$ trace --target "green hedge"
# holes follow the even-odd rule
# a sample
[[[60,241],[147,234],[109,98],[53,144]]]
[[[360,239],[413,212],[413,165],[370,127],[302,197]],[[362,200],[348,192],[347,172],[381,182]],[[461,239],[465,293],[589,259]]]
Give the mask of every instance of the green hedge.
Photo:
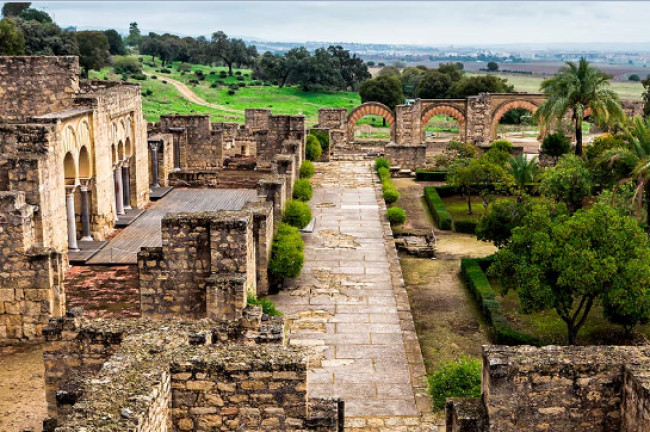
[[[540,342],[535,338],[531,336],[513,329],[510,324],[505,318],[500,304],[481,266],[482,263],[475,259],[463,258],[461,261],[461,272],[470,290],[477,300],[486,320],[490,325],[493,331],[494,343],[505,345],[540,345]]]
[[[309,181],[310,180],[304,179],[299,179],[294,182],[294,187],[292,195],[293,199],[305,202],[310,201],[313,195],[313,191],[312,186]]]
[[[396,207],[391,207],[387,209],[387,216],[389,221],[391,225],[399,225],[405,223],[406,219],[406,213],[404,209],[394,206]]]
[[[424,190],[425,201],[439,229],[444,230],[452,230],[452,219],[440,197],[435,187],[425,187]]]
[[[416,170],[415,181],[446,181],[447,175],[447,171],[430,171],[419,169]]]
[[[388,161],[382,158],[375,159],[375,167],[381,182],[384,200],[388,205],[395,203],[399,199],[401,195],[394,185],[390,176],[390,172],[388,166]]]
[[[441,198],[445,198],[453,196],[458,194],[458,188],[454,186],[448,185],[444,185],[440,186],[434,186],[438,194]]]
[[[268,270],[271,281],[276,282],[280,282],[286,278],[294,278],[300,275],[304,262],[304,243],[297,228],[282,223],[279,227],[272,244],[271,258],[269,262]]]
[[[453,228],[455,232],[471,234],[475,234],[477,223],[476,221],[462,220],[463,221],[453,220]]]
[[[302,230],[308,225],[312,218],[311,210],[308,204],[298,200],[290,200],[286,203],[282,222]]]

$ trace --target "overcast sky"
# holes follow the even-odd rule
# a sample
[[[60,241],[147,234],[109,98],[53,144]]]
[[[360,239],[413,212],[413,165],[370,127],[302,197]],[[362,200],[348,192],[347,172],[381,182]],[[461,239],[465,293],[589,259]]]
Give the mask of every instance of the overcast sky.
[[[54,15],[57,23],[67,26],[127,29],[130,21],[137,21],[143,33],[150,31],[167,31],[184,35],[208,35],[217,30],[222,30],[231,35],[262,40],[299,42],[314,41],[411,44],[434,45],[465,44],[480,45],[506,43],[650,42],[650,2],[564,2],[558,1],[516,2],[481,1],[477,2],[411,2],[394,0],[390,1],[286,2],[264,1],[183,2],[161,1],[140,2],[134,1],[33,1],[33,7],[41,8]]]

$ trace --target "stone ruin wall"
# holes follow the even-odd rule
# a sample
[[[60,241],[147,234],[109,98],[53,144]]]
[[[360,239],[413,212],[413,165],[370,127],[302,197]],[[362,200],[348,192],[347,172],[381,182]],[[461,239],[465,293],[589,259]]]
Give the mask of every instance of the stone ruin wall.
[[[157,161],[155,162],[150,157],[149,168],[149,178],[152,180],[149,182],[153,184],[154,177],[153,163],[157,162],[158,168],[158,182],[162,188],[170,186],[169,181],[169,176],[173,170],[173,135],[168,133],[166,134],[153,134],[149,135],[148,140],[149,149],[155,146],[156,148]]]
[[[482,399],[449,400],[447,404],[447,431],[452,432],[547,430],[566,432],[579,430],[592,432],[619,431],[636,432],[648,430],[650,426],[649,414],[650,398],[650,350],[646,347],[618,347],[612,346],[564,347],[550,346],[539,348],[525,346],[515,347],[491,346],[483,349]]]
[[[399,166],[403,169],[415,170],[422,167],[426,160],[426,153],[427,145],[422,145],[418,146],[408,145],[389,144],[384,147],[385,151],[385,156],[392,166]]]
[[[0,56],[0,118],[9,119],[22,119],[68,108],[74,105],[73,99],[79,90],[79,75],[80,71],[77,57],[71,56],[60,57],[50,56]]]

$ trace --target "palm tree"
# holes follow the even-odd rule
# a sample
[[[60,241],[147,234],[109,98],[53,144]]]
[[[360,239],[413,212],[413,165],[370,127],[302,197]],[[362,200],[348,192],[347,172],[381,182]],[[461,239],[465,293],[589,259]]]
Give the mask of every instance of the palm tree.
[[[589,107],[592,116],[598,124],[611,125],[625,118],[617,94],[608,87],[612,77],[591,66],[585,59],[581,58],[578,64],[567,62],[567,66],[561,68],[556,76],[543,81],[540,87],[543,92],[549,97],[538,109],[532,117],[544,127],[548,127],[554,121],[561,121],[565,114],[569,111],[575,125],[576,143],[576,155],[582,156],[582,126],[584,115]]]
[[[538,160],[536,156],[529,160],[528,160],[524,154],[519,154],[521,155],[511,157],[508,162],[507,172],[511,175],[518,190],[518,199],[521,199],[522,194],[525,189],[526,185],[529,185],[534,182],[538,172]]]
[[[633,199],[637,202],[637,216],[640,216],[643,203],[644,194],[645,192],[647,221],[650,227],[650,117],[644,119],[640,117],[635,117],[631,122],[631,127],[624,128],[630,146],[615,148],[604,153],[600,160],[607,161],[612,164],[618,159],[625,159],[635,161],[632,173],[632,177],[625,178],[618,182],[615,189],[620,185],[627,182],[632,178],[636,178],[637,184],[637,189]]]

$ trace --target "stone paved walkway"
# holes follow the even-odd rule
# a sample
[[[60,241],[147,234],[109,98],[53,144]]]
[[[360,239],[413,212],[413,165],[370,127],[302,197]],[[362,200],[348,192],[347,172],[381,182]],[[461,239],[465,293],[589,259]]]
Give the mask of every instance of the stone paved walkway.
[[[420,414],[432,409],[423,384],[424,368],[404,286],[377,179],[373,175],[370,162],[340,162],[317,164],[317,173],[313,179],[314,195],[310,204],[316,220],[314,233],[305,235],[305,264],[302,274],[273,299],[289,320],[289,344],[308,346],[318,353],[308,374],[309,392],[312,396],[342,398],[345,402],[346,425],[348,430],[383,430],[390,426],[402,427],[411,426],[407,430],[437,430],[433,428],[420,429]]]

